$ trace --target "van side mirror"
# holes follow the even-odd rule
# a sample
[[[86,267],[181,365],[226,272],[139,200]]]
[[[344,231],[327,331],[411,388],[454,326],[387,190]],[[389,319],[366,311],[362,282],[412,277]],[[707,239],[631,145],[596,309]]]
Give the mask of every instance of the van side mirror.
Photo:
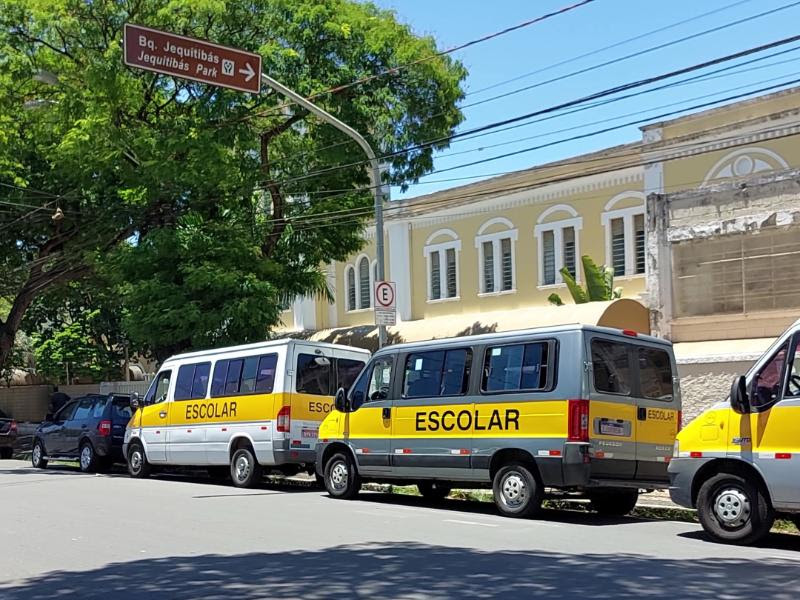
[[[141,402],[140,397],[138,392],[133,392],[130,399],[130,405],[133,411],[136,411],[141,406]]]
[[[337,390],[334,401],[334,406],[337,411],[342,412],[348,412],[349,408],[349,404],[346,391],[342,386]]]
[[[748,414],[750,411],[750,404],[747,390],[746,377],[744,376],[737,376],[734,380],[731,388],[730,399],[731,408],[738,414]]]

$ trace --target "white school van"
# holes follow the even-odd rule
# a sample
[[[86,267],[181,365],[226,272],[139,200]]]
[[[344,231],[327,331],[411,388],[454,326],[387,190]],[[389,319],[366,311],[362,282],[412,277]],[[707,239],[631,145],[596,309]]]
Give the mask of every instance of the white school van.
[[[264,467],[274,467],[289,475],[302,470],[313,471],[319,424],[333,407],[333,396],[338,387],[350,387],[369,357],[369,351],[347,346],[298,340],[277,340],[240,346],[175,355],[164,362],[144,398],[132,401],[137,409],[126,430],[123,450],[131,477],[146,477],[153,466],[168,465],[207,466],[212,475],[227,476],[228,471],[235,486],[248,487],[259,482]]]

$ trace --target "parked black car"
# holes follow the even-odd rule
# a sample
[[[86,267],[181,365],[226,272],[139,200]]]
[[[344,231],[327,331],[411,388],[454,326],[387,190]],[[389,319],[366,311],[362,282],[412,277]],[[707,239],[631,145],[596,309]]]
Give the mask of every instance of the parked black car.
[[[18,435],[18,429],[16,421],[0,410],[0,459],[10,459],[13,453],[13,449]]]
[[[49,460],[78,460],[81,471],[88,472],[108,469],[113,462],[124,462],[122,447],[125,429],[132,413],[129,396],[116,394],[110,395],[90,395],[71,400],[54,415],[48,415],[45,421],[35,431],[32,448],[32,463],[35,468],[45,468]]]

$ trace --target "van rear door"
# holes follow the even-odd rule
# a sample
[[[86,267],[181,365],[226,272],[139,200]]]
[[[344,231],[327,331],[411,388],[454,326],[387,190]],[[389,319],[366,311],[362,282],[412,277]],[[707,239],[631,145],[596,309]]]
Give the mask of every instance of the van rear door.
[[[633,395],[634,386],[635,360],[633,345],[609,336],[591,335],[587,337],[587,355],[589,359],[590,421],[589,425],[592,461],[591,466],[591,478],[632,479],[636,473],[636,451],[637,405]]]
[[[680,419],[680,394],[677,384],[676,367],[673,355],[667,347],[652,345],[635,345],[634,350],[636,363],[637,380],[635,389],[637,408],[636,440],[637,444],[637,479],[659,481],[668,481],[667,467],[672,453]]]

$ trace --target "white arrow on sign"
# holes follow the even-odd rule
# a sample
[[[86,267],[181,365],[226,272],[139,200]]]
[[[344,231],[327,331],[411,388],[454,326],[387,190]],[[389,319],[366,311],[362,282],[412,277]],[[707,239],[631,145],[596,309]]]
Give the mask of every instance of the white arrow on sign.
[[[246,69],[239,69],[239,73],[246,75],[245,81],[248,82],[252,79],[255,74],[255,72],[250,64],[251,63],[245,63]]]

